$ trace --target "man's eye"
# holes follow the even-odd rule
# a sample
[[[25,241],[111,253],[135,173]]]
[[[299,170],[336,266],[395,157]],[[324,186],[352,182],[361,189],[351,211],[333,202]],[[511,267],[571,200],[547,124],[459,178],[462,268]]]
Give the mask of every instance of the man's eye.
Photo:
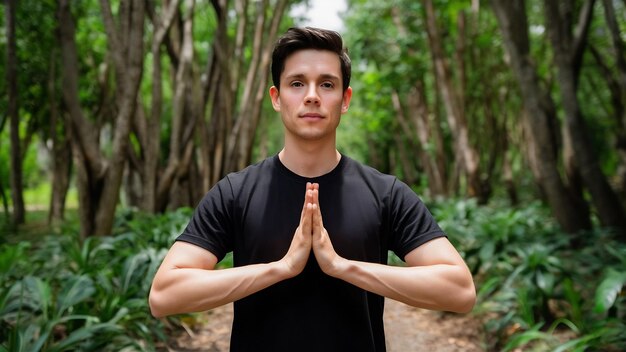
[[[297,82],[292,82],[291,85],[293,87],[301,87],[304,85],[300,82],[299,82],[295,81]]]
[[[332,88],[334,87],[333,83],[329,82],[324,82],[323,84],[322,82],[322,87],[327,88]]]

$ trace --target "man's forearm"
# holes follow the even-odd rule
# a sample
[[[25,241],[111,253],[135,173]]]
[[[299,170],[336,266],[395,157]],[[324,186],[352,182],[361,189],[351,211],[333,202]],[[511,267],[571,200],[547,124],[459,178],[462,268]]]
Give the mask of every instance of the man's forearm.
[[[424,266],[398,267],[366,262],[353,261],[340,258],[336,269],[331,275],[371,292],[400,301],[413,306],[428,309],[450,311],[463,313],[470,312],[475,302],[475,289],[467,268],[459,265],[445,264],[440,264]]]
[[[299,226],[296,229],[288,251],[281,260],[265,264],[256,264],[221,270],[214,270],[218,258],[211,252],[198,246],[180,241],[175,243],[166,256],[153,281],[149,299],[150,307],[153,315],[159,317],[174,314],[208,310],[246,297],[278,282],[298,275],[304,268],[310,255],[311,245],[311,232],[313,209],[313,194],[316,190],[315,185],[308,182]]]
[[[235,301],[250,295],[289,277],[284,263],[280,261],[266,264],[257,264],[241,267],[218,270],[209,270],[193,268],[169,268],[160,273],[151,290],[149,300],[152,313],[155,317],[160,317],[174,314],[204,311]]]

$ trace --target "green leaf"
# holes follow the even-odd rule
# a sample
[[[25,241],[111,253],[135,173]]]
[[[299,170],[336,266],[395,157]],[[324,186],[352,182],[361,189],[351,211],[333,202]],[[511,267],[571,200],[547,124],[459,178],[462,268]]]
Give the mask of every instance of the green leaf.
[[[537,285],[545,294],[549,295],[552,293],[554,286],[556,280],[554,275],[548,272],[537,271],[536,276],[536,281]]]
[[[0,278],[4,278],[11,274],[11,273],[14,268],[24,256],[24,251],[30,247],[30,243],[26,242],[21,242],[15,245],[3,245],[0,248]]]
[[[80,276],[75,276],[65,283],[57,298],[56,317],[60,317],[69,308],[79,303],[92,296],[95,292],[95,288],[92,279],[87,276],[82,275]]]
[[[122,332],[122,329],[114,324],[108,323],[98,323],[100,324],[89,325],[81,328],[74,331],[65,339],[48,349],[49,352],[55,352],[66,351],[80,343],[91,338],[97,334],[108,332]]]
[[[123,269],[123,282],[122,289],[124,294],[128,292],[130,288],[131,284],[135,285],[135,279],[145,274],[146,266],[145,268],[145,263],[147,260],[147,256],[145,252],[141,252],[131,257],[130,257],[125,261]]]
[[[608,311],[614,304],[619,293],[626,282],[626,272],[620,272],[610,268],[607,272],[603,280],[596,290],[595,297],[595,307],[594,309],[596,313],[603,313]]]
[[[41,310],[41,315],[43,315],[44,319],[47,319],[49,310],[52,304],[52,295],[50,285],[38,277],[28,276],[11,288],[11,293],[7,305],[2,311],[12,311],[21,308],[28,307],[33,310]],[[19,296],[15,296],[17,293]]]
[[[519,334],[514,335],[509,342],[504,348],[503,351],[510,351],[525,345],[530,342],[536,340],[544,340],[551,341],[555,339],[553,336],[547,333],[540,331],[539,330],[544,323],[538,323],[529,330]]]
[[[30,351],[35,352],[41,351],[42,348],[46,343],[52,333],[55,326],[65,323],[72,320],[97,320],[97,318],[92,316],[86,315],[69,315],[50,321],[46,322],[41,330],[41,334],[34,344],[34,345],[29,348]]]
[[[479,257],[481,261],[485,263],[488,262],[493,259],[493,256],[495,252],[495,242],[493,241],[489,241],[484,243],[479,252]]]
[[[598,330],[591,333],[572,340],[566,342],[554,350],[554,352],[563,352],[567,351],[578,352],[583,352],[587,350],[591,342],[598,339],[606,333],[605,329],[602,328]]]

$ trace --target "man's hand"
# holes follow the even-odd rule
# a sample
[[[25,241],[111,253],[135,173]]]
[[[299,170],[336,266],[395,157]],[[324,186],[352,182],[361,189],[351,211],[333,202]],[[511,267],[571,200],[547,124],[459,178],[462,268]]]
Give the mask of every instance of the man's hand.
[[[313,193],[313,201],[312,238],[313,240],[312,245],[315,257],[319,265],[323,272],[331,276],[336,276],[342,265],[346,260],[338,255],[334,249],[327,231],[324,227],[319,202],[319,187],[316,183]]]
[[[289,249],[287,253],[281,260],[287,269],[287,275],[290,277],[296,276],[302,272],[308,260],[310,254],[312,243],[312,224],[314,212],[314,196],[318,191],[318,184],[307,183],[306,193],[299,226],[296,230]]]

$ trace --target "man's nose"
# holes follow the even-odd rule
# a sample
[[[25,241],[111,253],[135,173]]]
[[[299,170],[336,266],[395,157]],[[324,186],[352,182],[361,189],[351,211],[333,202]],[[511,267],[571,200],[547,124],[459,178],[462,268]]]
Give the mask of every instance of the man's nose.
[[[307,94],[305,98],[305,103],[308,104],[318,104],[320,100],[316,85],[310,85],[310,86],[307,91]]]

